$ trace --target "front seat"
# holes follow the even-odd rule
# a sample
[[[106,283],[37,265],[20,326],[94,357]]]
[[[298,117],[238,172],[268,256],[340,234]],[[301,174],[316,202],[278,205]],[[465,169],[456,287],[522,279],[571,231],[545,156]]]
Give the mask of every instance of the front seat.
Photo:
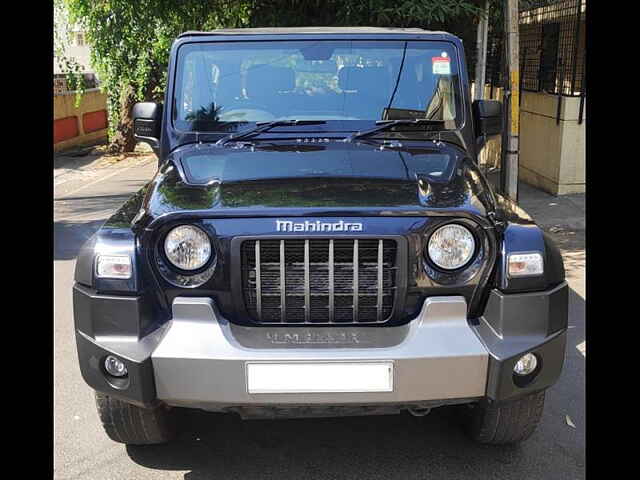
[[[338,83],[345,97],[344,114],[354,116],[363,119],[381,119],[383,111],[387,106],[391,93],[391,81],[389,71],[383,67],[342,67],[338,73]]]
[[[275,66],[264,64],[252,65],[248,70],[245,79],[245,91],[247,98],[246,102],[248,106],[265,107],[276,117],[286,115],[290,107],[292,93],[295,88],[295,72],[292,68]]]

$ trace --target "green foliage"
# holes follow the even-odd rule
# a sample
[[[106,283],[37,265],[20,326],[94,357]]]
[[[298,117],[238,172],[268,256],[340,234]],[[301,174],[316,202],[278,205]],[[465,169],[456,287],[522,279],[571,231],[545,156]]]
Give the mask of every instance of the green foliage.
[[[65,51],[70,43],[70,23],[62,0],[54,0],[54,57],[61,72],[66,73],[66,81],[68,90],[76,91],[76,96],[75,101],[76,107],[80,105],[81,98],[86,89],[83,73],[84,67],[78,63],[75,59],[66,56]]]
[[[173,0],[65,0],[72,21],[77,23],[85,29],[91,49],[91,61],[100,79],[102,88],[108,96],[109,136],[112,143],[116,143],[119,150],[129,150],[133,148],[129,115],[133,103],[144,100],[157,101],[162,99],[166,79],[170,46],[177,35],[187,30],[207,30],[228,26],[245,26],[248,19],[248,3],[232,1]]]
[[[109,128],[110,141],[120,150],[128,151],[134,147],[129,111],[135,101],[161,101],[166,83],[169,51],[175,37],[185,31],[225,28],[272,26],[357,25],[438,28],[445,27],[450,20],[461,19],[473,23],[481,11],[478,0],[179,0],[63,0],[70,14],[70,20],[84,27],[91,50],[91,61],[100,79],[102,88],[108,96]]]
[[[258,26],[324,26],[329,25],[340,26],[422,27],[420,28],[434,29],[458,18],[467,16],[474,17],[481,13],[479,2],[470,0],[263,0],[253,2],[251,24]]]

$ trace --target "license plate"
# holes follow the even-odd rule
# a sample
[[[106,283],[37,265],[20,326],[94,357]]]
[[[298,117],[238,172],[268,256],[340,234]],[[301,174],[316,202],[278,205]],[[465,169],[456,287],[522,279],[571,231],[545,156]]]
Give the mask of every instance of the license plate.
[[[372,392],[393,392],[393,362],[331,362],[321,363],[317,362],[303,363],[246,363],[247,390],[250,394],[259,393],[349,393]]]

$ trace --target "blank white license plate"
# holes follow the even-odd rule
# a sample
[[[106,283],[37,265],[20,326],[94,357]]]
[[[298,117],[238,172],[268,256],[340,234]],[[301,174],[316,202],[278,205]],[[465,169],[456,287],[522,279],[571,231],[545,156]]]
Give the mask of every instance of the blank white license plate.
[[[350,362],[331,362],[321,363],[311,362],[309,363],[246,363],[247,388],[249,393],[328,393],[393,392],[393,362],[368,362],[364,363]]]

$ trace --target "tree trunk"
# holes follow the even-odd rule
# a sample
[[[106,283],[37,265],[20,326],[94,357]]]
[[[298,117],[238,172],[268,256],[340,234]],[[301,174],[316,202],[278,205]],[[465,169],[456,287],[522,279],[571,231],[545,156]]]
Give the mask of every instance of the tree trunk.
[[[133,135],[133,120],[131,116],[132,107],[135,103],[135,99],[131,87],[127,87],[123,92],[121,96],[120,107],[120,120],[116,129],[116,133],[109,146],[109,153],[124,153],[133,151],[137,143]]]

